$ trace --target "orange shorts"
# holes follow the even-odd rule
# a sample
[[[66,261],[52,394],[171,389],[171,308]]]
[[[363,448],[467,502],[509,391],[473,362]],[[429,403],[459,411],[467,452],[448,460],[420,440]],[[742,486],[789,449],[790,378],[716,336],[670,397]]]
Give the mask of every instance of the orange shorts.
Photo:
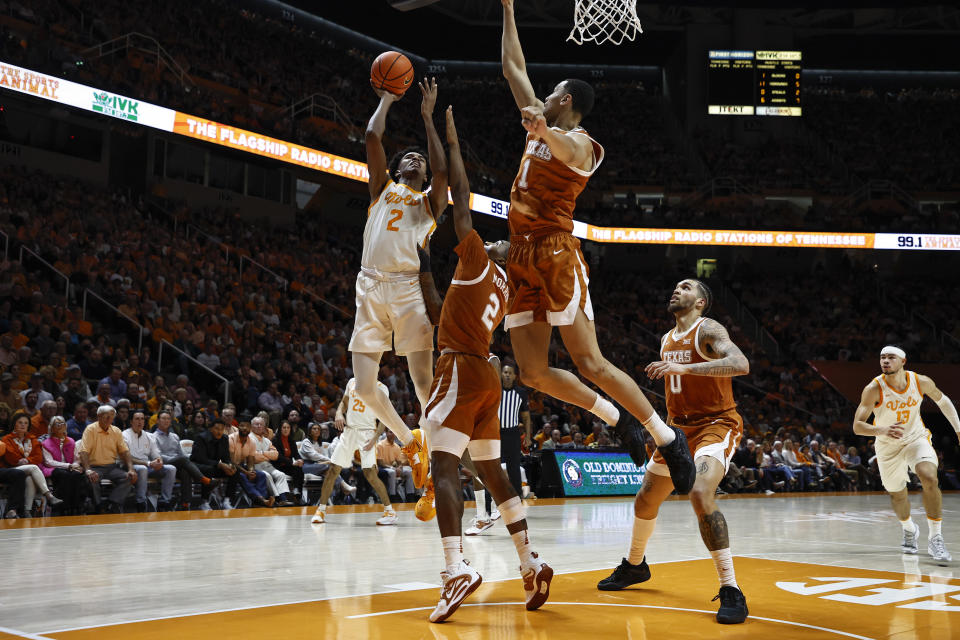
[[[713,457],[721,463],[726,471],[743,435],[743,419],[736,410],[729,410],[721,413],[698,417],[681,423],[672,418],[668,421],[670,425],[682,429],[688,440],[689,446],[694,459],[704,456]],[[669,472],[660,453],[656,451],[647,466],[647,471],[659,475],[669,476]]]
[[[460,353],[448,353],[439,356],[425,414],[426,422],[431,429],[442,427],[452,429],[474,440],[500,440],[500,429],[498,413],[501,396],[501,384],[495,370],[484,357]]]
[[[507,265],[510,304],[505,320],[505,330],[537,322],[546,322],[553,326],[573,325],[578,309],[582,309],[589,320],[595,318],[588,289],[589,279],[587,266],[580,250],[580,241],[569,233],[554,233],[542,237],[526,240],[527,236],[512,236]]]

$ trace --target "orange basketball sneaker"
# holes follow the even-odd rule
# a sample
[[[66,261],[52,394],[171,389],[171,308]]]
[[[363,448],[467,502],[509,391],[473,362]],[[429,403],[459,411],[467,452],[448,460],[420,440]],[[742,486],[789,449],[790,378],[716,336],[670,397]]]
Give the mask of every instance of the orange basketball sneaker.
[[[432,478],[428,476],[426,483],[426,488],[423,494],[418,501],[415,508],[415,516],[422,521],[428,521],[434,518],[436,514],[435,497],[434,485]]]
[[[412,470],[412,476],[415,487],[419,488],[423,487],[427,479],[429,472],[429,454],[421,428],[412,430],[413,438],[410,443],[401,448],[409,462]]]

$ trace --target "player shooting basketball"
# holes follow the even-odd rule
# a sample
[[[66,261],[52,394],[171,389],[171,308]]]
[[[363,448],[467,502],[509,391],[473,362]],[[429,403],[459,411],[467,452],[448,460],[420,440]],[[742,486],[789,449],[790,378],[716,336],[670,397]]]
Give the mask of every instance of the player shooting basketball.
[[[418,149],[408,149],[397,154],[388,167],[382,141],[388,109],[400,97],[388,91],[378,90],[380,102],[369,122],[366,132],[366,150],[370,176],[368,184],[371,201],[364,233],[361,269],[356,282],[356,319],[349,346],[359,399],[398,437],[412,466],[414,482],[419,487],[424,484],[429,466],[424,445],[413,434],[390,403],[376,388],[382,353],[394,349],[398,355],[406,356],[410,373],[421,407],[426,407],[428,390],[433,373],[433,324],[429,318],[420,281],[421,254],[436,226],[435,218],[447,205],[447,167],[442,144],[433,122],[433,111],[437,96],[436,80],[425,79],[419,85],[422,96],[421,112],[428,140],[428,158]],[[429,166],[433,173],[429,192],[423,192]]]
[[[469,452],[480,478],[498,504],[505,524],[514,541],[520,560],[527,610],[537,609],[547,600],[553,572],[530,548],[524,506],[501,466],[499,410],[501,390],[499,372],[487,361],[492,334],[503,318],[508,296],[507,275],[502,268],[510,247],[509,242],[484,243],[473,228],[469,206],[469,187],[461,156],[452,110],[449,106],[446,112],[454,225],[459,243],[455,249],[459,261],[443,304],[438,336],[441,352],[425,413],[432,451],[432,474],[436,495],[436,510],[445,560],[440,600],[430,616],[432,623],[447,620],[482,581],[480,574],[464,561],[461,535],[463,504],[458,468],[465,451]]]
[[[524,383],[563,401],[584,408],[614,427],[638,467],[645,463],[644,440],[636,421],[641,421],[656,442],[678,493],[687,493],[692,488],[696,473],[683,431],[664,424],[634,380],[605,360],[598,347],[587,269],[578,240],[572,235],[575,201],[604,158],[604,150],[579,124],[592,108],[595,94],[589,84],[580,80],[561,81],[544,101],[537,99],[527,73],[514,17],[513,0],[503,0],[502,66],[527,132],[520,168],[512,188],[508,218],[511,235],[511,248],[507,263],[510,288],[510,305],[505,322]],[[583,384],[573,373],[548,366],[548,355],[553,326],[558,327],[565,346],[580,373],[614,399],[619,407]]]

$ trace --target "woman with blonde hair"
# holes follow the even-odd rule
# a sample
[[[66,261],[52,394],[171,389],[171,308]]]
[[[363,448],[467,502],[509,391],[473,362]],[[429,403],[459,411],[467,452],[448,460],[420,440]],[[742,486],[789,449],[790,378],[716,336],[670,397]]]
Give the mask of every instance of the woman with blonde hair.
[[[88,483],[76,453],[76,441],[67,435],[66,419],[59,415],[51,418],[48,430],[49,437],[42,442],[42,451],[43,461],[40,467],[45,477],[51,478],[64,502],[62,515],[78,515],[87,493]]]

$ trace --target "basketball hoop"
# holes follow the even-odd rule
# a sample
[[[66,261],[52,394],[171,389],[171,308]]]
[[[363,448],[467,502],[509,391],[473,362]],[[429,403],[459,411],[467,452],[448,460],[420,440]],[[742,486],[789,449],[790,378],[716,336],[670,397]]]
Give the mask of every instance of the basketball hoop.
[[[592,40],[598,45],[607,42],[618,45],[625,40],[633,41],[637,33],[642,33],[642,28],[636,12],[636,0],[575,0],[574,26],[567,39],[579,45]]]

